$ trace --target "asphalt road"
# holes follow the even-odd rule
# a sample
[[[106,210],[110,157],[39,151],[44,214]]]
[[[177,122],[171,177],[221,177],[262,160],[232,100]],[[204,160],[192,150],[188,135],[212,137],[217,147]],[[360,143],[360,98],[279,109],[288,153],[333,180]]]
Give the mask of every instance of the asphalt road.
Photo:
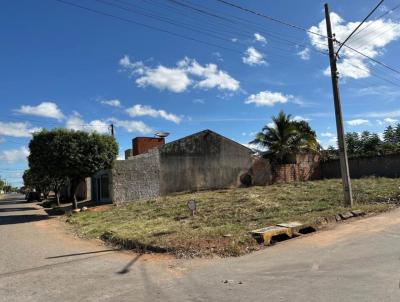
[[[0,301],[211,301],[396,301],[400,301],[400,210],[378,216],[340,224],[331,229],[281,243],[263,250],[240,258],[179,260],[166,256],[146,255],[115,251],[98,242],[81,240],[68,234],[59,220],[50,218],[38,206],[13,198],[0,200]]]

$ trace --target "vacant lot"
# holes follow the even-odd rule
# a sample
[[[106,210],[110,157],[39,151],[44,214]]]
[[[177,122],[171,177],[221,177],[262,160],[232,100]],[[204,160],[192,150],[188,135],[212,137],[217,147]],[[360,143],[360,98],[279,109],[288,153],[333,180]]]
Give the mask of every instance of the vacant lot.
[[[233,256],[245,254],[260,247],[248,234],[250,230],[293,220],[308,223],[315,223],[319,219],[349,210],[342,207],[342,188],[340,180],[324,180],[318,181],[257,187],[179,194],[162,198],[131,203],[121,206],[114,206],[104,211],[89,211],[71,216],[68,220],[79,234],[91,238],[101,238],[108,241],[130,247],[143,248],[170,252],[180,256],[201,256],[215,254],[222,256]],[[400,194],[400,179],[374,178],[367,178],[352,181],[356,204],[354,208],[363,210],[369,213],[385,211],[396,205]],[[186,205],[189,199],[197,200],[198,210],[194,218],[190,214]]]

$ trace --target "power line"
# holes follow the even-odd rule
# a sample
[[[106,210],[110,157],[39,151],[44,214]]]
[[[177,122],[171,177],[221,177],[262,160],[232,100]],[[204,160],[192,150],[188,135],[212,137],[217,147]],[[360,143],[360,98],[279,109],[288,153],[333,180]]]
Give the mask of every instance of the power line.
[[[327,36],[310,30],[300,26],[293,24],[287,22],[264,14],[244,7],[224,0],[215,0],[226,5],[251,13],[269,20],[286,26],[306,32],[315,35],[328,39],[328,37]]]
[[[242,54],[242,52],[238,50],[230,48],[213,43],[202,40],[196,39],[185,35],[160,28],[150,25],[138,22],[133,20],[118,16],[95,9],[84,6],[67,1],[63,0],[54,0],[61,3],[85,10],[97,14],[116,19],[143,27],[153,30],[170,34],[181,38],[210,46],[215,47],[233,52]]]
[[[324,38],[329,39],[328,37],[319,33],[311,31],[303,27],[289,23],[261,13],[249,9],[235,4],[224,0],[215,0],[217,1],[230,6],[256,15],[267,19],[281,24],[284,25],[304,31],[308,33],[316,35]],[[344,44],[343,46],[349,49],[370,60],[396,73],[400,74],[400,71],[367,55],[356,49],[348,45]],[[340,41],[334,40],[340,45],[342,44]]]
[[[235,25],[237,25],[238,21],[234,21],[233,20],[217,14],[211,12],[211,13],[205,9],[199,9],[192,5],[187,4],[176,0],[167,0],[169,1],[176,4],[206,15],[230,22],[231,23]],[[303,44],[302,43],[283,38],[278,34],[278,35],[271,33],[272,32],[263,28],[259,28],[259,31],[265,34],[269,38],[282,41],[291,44],[298,47],[300,46],[306,48],[308,48],[308,46]],[[247,20],[233,16],[231,16],[239,20],[242,20],[247,23],[252,24],[254,23],[252,23]],[[312,50],[320,53],[325,55],[328,53],[311,48]],[[245,24],[244,23],[239,21],[241,24]]]
[[[375,7],[362,21],[348,36],[340,45],[335,55],[338,56],[339,52],[341,49],[346,43],[353,35],[365,22],[378,8],[384,1],[385,0],[381,0]]]
[[[376,18],[376,20],[378,20],[391,13],[392,13],[399,8],[400,8],[400,4],[399,4],[394,7],[381,15]],[[366,25],[366,26],[361,29],[356,33],[352,36],[354,37],[358,35],[359,37],[353,40],[354,41],[358,40],[360,38],[359,34],[373,24],[373,21],[372,21]]]
[[[368,59],[390,70],[398,74],[400,74],[400,71],[387,65],[387,64],[381,62],[367,55],[352,47],[348,45],[345,45],[343,46],[351,50]],[[340,42],[337,43],[341,44]]]

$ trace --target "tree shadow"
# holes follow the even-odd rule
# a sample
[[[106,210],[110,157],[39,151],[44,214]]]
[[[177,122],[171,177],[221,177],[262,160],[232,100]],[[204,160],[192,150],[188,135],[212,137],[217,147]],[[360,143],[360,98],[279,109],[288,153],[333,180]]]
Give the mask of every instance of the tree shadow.
[[[11,215],[9,216],[0,216],[0,225],[8,225],[24,223],[34,222],[47,219],[49,218],[48,215]]]

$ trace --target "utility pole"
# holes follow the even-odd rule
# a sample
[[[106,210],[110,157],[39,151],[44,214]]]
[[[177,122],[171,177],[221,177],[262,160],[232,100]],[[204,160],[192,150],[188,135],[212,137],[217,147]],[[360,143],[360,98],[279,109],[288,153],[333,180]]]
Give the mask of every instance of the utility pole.
[[[351,183],[349,172],[349,169],[347,153],[347,146],[344,137],[344,130],[341,106],[339,88],[338,77],[337,64],[337,57],[335,53],[334,46],[334,38],[332,32],[329,9],[328,4],[325,4],[325,12],[327,31],[330,62],[331,74],[334,102],[338,142],[340,162],[342,181],[344,193],[344,198],[345,206],[352,207],[353,203]]]
[[[115,137],[114,132],[114,125],[112,124],[110,125],[111,135],[113,137]]]

